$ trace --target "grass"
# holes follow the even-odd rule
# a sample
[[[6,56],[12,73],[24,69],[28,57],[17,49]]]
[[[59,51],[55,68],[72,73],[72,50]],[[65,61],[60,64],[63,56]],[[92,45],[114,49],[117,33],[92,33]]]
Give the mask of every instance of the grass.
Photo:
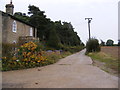
[[[67,52],[63,52],[60,54],[52,53],[50,54],[44,53],[44,56],[47,57],[49,65],[50,64],[56,63],[59,59],[64,58],[72,54],[73,53]]]
[[[98,61],[99,62],[104,63],[104,68],[105,66],[104,71],[110,72],[108,73],[113,73],[113,71],[115,71],[117,75],[118,69],[118,58],[113,57],[110,55],[103,52],[97,52],[99,53],[96,52],[94,53],[89,53],[88,56],[90,56],[94,61]],[[120,70],[120,67],[119,68]],[[111,70],[110,71],[110,69],[111,69]],[[115,73],[114,72],[114,74],[115,74]]]

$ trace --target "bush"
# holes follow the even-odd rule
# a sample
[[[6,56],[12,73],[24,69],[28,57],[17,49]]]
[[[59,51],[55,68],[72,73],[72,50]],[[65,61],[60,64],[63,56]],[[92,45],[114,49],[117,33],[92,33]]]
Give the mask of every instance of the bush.
[[[109,46],[113,46],[114,42],[113,40],[109,39],[108,41],[107,39],[106,45]]]
[[[47,65],[52,64],[56,62],[61,58],[66,57],[66,56],[72,54],[69,52],[63,52],[59,53],[55,52],[49,53],[45,51],[40,50],[42,49],[42,45],[33,43],[34,42],[28,42],[30,43],[26,43],[22,45],[18,48],[17,48],[15,53],[16,53],[15,55],[11,55],[11,57],[7,57],[7,56],[2,57],[2,71],[17,70],[22,69],[31,68]]]
[[[98,40],[94,38],[92,38],[88,40],[86,46],[86,53],[93,52],[99,52],[100,50],[100,46]]]
[[[6,57],[6,56],[10,58],[11,57],[12,57],[15,51],[15,48],[19,47],[16,45],[18,44],[14,44],[4,43],[2,45],[2,57]]]
[[[43,56],[42,57],[41,51],[40,51],[38,46],[34,43],[32,42],[28,42],[30,43],[26,43],[20,46],[17,51],[16,54],[17,55],[13,55],[10,57],[2,57],[3,70],[2,68],[3,71],[13,70],[22,69],[34,67],[38,66],[42,66],[47,65],[47,58]]]
[[[83,45],[75,46],[62,45],[61,44],[61,49],[65,51],[68,51],[72,53],[78,52],[82,50],[83,48],[84,50],[84,46]]]

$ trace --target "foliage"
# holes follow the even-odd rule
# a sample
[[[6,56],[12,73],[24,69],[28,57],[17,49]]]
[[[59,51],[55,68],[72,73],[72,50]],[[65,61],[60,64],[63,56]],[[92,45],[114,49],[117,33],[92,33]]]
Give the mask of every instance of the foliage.
[[[27,43],[26,43],[19,48],[17,53],[17,55],[15,55],[11,58],[5,57],[2,58],[3,69],[4,71],[8,70],[12,70],[21,69],[33,67],[46,65],[47,63],[47,58],[43,56],[42,55],[40,51],[41,50],[37,50],[39,49],[35,43],[31,42]]]
[[[106,43],[107,46],[113,46],[114,42],[113,40],[109,39],[108,39]]]
[[[6,43],[2,43],[2,56],[5,57],[6,56],[10,58],[13,56],[15,48],[19,47],[16,45],[18,44],[12,44]]]
[[[43,55],[43,56],[47,57],[48,61],[48,64],[52,64],[55,63],[60,59],[65,57],[69,55],[71,55],[71,53],[69,52],[65,52],[67,51],[59,53],[52,51],[53,52],[48,52],[42,51]]]
[[[68,51],[72,53],[78,52],[82,50],[83,48],[84,50],[84,46],[80,45],[82,46],[71,46],[61,45],[61,49],[65,51]]]
[[[28,17],[25,13],[17,12],[14,14],[15,17],[27,23],[29,23],[29,15]]]
[[[120,40],[118,40],[118,46],[120,46]]]
[[[101,46],[105,46],[105,43],[102,39],[101,42],[100,46],[101,44]]]
[[[92,38],[88,40],[86,46],[86,53],[93,52],[99,52],[100,50],[100,46],[98,40],[94,38]]]
[[[61,21],[56,21],[55,24],[56,31],[60,39],[61,44],[66,45],[72,46],[76,46],[81,44],[81,41],[79,37],[75,31],[74,33],[74,29],[71,23],[63,22],[63,23],[62,25]]]
[[[67,46],[76,46],[83,45],[83,44],[80,39],[80,38],[74,30],[74,29],[71,23],[66,22],[56,21],[54,22],[50,20],[50,19],[46,17],[45,12],[46,11],[42,11],[39,9],[40,8],[33,5],[29,5],[28,8],[28,12],[29,16],[28,16],[24,13],[19,12],[15,13],[15,15],[14,16],[26,22],[27,22],[32,25],[36,27],[37,29],[37,37],[39,37],[40,41],[45,41],[49,48],[50,47],[55,48],[55,49],[59,47],[59,43],[60,44]],[[54,41],[52,40],[53,38],[54,40]]]
[[[55,48],[55,49],[59,49],[59,45],[60,41],[58,36],[57,35],[55,28],[53,26],[53,30],[52,28],[49,35],[48,44],[48,46]]]
[[[40,10],[39,8],[33,5],[30,5],[28,6],[29,10],[28,14],[30,14],[30,24],[34,25],[37,29],[37,35],[41,40],[45,40],[48,39],[47,36],[49,32],[50,29],[47,27],[51,25],[51,23],[50,19],[46,18],[46,15],[44,15],[45,12]]]
[[[7,57],[7,56],[2,57],[2,71],[16,70],[20,69],[24,69],[29,68],[38,67],[46,65],[52,64],[58,61],[58,59],[65,57],[71,54],[70,52],[59,52],[59,53],[52,51],[51,53],[44,51],[39,50],[42,48],[39,46],[38,45],[40,44],[36,44],[32,42],[27,42],[29,43],[26,43],[20,46],[17,50],[15,55],[11,55],[11,57]]]

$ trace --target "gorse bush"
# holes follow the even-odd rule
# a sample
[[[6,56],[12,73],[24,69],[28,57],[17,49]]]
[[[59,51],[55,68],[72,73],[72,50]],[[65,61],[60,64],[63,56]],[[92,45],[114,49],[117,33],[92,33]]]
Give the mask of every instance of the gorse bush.
[[[12,70],[22,69],[34,67],[38,66],[42,66],[47,65],[47,59],[46,57],[42,55],[41,51],[40,51],[38,46],[34,43],[32,42],[28,42],[30,43],[26,43],[20,46],[17,51],[15,55],[14,54],[11,58],[9,57],[3,57],[2,59],[3,71]]]
[[[100,50],[100,46],[98,40],[94,38],[92,38],[88,40],[86,44],[86,53],[93,52],[99,52]]]

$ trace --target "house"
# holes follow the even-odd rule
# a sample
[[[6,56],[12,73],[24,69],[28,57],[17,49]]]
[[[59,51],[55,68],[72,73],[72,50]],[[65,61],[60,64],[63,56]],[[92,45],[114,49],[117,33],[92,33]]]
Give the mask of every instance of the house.
[[[34,26],[27,23],[13,16],[14,6],[12,3],[12,0],[9,5],[8,3],[6,6],[6,13],[1,11],[0,12],[0,28],[1,32],[0,34],[2,34],[2,37],[1,36],[0,38],[2,38],[2,44],[3,43],[14,43],[25,42],[27,39],[27,41],[36,40],[37,38],[37,30]]]

